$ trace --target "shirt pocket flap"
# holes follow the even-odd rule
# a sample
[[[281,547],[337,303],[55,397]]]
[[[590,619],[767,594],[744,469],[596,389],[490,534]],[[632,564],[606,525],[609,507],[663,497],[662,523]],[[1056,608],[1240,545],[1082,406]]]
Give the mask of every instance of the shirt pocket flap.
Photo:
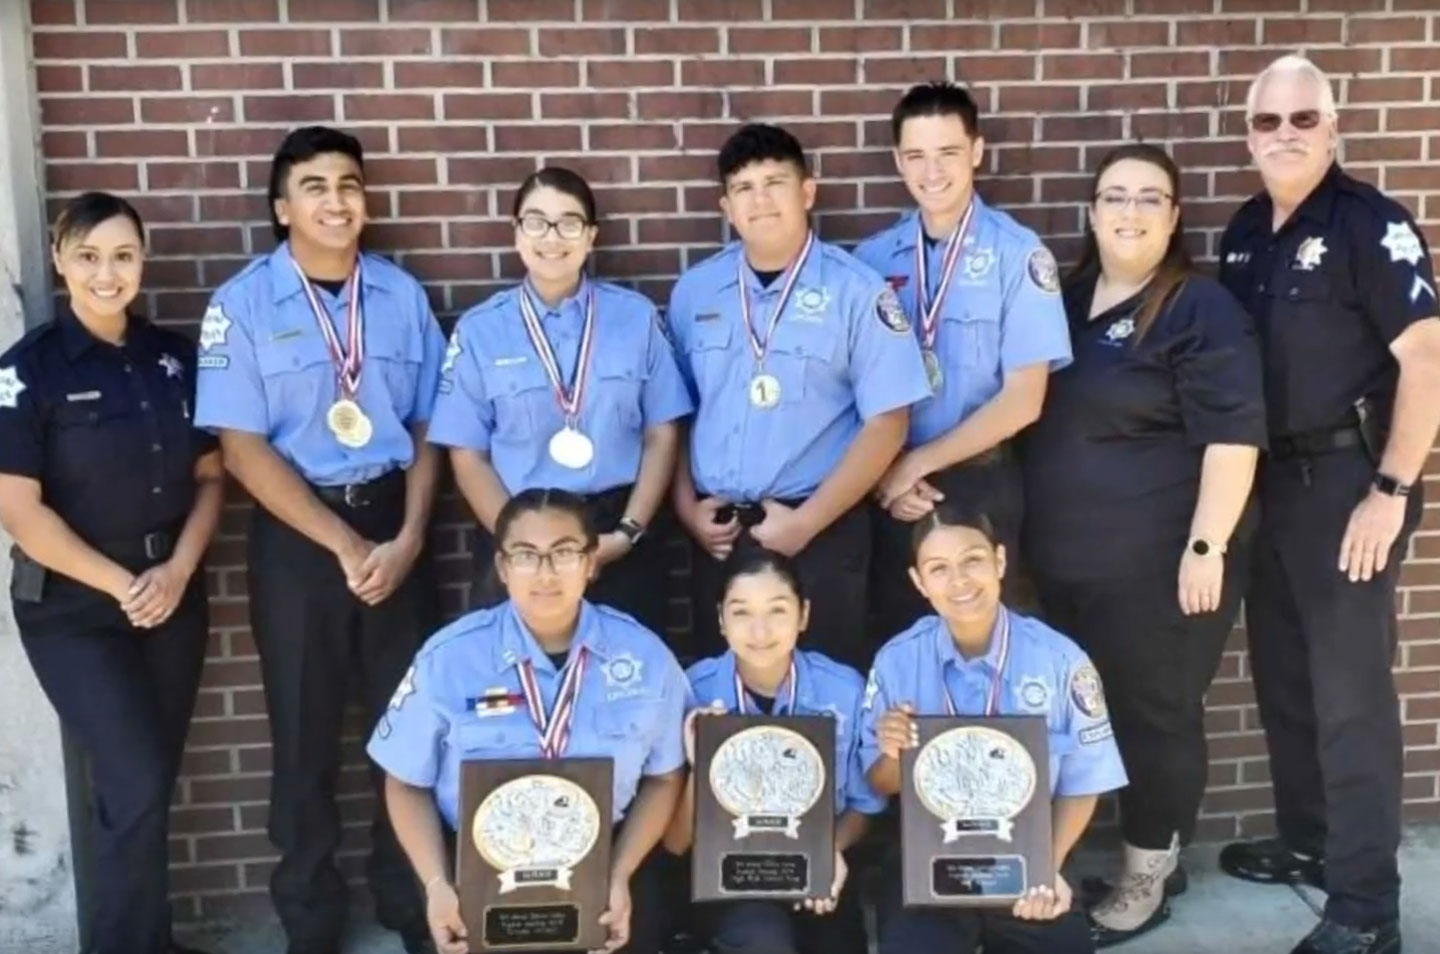
[[[689,351],[709,351],[729,349],[732,337],[735,332],[734,322],[721,317],[694,322],[694,330],[690,338]]]
[[[418,364],[423,360],[423,340],[421,335],[403,333],[405,329],[397,327],[387,327],[385,331],[378,334],[374,333],[367,335],[366,345],[369,356],[391,361]]]
[[[820,323],[787,321],[783,320],[776,330],[770,347],[773,351],[811,360],[819,360],[831,364],[834,360],[844,336],[834,325]]]
[[[628,738],[635,741],[641,741],[652,737],[660,715],[661,701],[658,697],[652,699],[638,698],[606,703],[597,708],[595,724],[598,732],[602,735],[613,738]]]
[[[514,396],[552,387],[548,377],[537,359],[528,359],[518,362],[509,362],[501,364],[493,363],[486,370],[484,376],[486,391],[494,397]]]
[[[318,330],[308,331],[298,336],[269,341],[256,345],[256,362],[261,374],[266,377],[304,370],[319,365],[331,365],[333,360],[324,339]]]

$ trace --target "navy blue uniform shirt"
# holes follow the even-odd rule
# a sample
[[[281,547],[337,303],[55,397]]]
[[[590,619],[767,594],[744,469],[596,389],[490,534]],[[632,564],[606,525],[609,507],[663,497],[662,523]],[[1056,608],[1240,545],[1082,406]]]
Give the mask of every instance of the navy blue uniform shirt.
[[[1136,320],[1143,303],[1143,292],[1089,319],[1095,286],[1093,279],[1071,286],[1064,295],[1075,361],[1068,367],[1052,374],[1042,415],[1022,438],[1027,508],[1025,553],[1038,570],[1063,579],[1088,578],[1151,568],[1157,559],[1177,559],[1187,539],[1200,484],[1203,454],[1208,444],[1266,445],[1266,431],[1261,360],[1252,320],[1233,296],[1214,280],[1198,275],[1191,276],[1138,342]]]
[[[1273,202],[1264,191],[1244,204],[1229,224],[1220,245],[1220,279],[1256,319],[1264,354],[1266,397],[1271,435],[1289,436],[1354,424],[1354,402],[1366,396],[1377,401],[1377,412],[1388,422],[1398,377],[1398,365],[1388,347],[1413,322],[1437,315],[1435,276],[1428,248],[1407,209],[1370,185],[1350,177],[1337,164],[1277,232],[1273,228]]]
[[[195,346],[190,338],[132,317],[122,347],[95,338],[65,306],[53,321],[34,329],[0,357],[0,472],[35,479],[42,484],[42,499],[82,538],[103,550],[106,541],[131,542],[159,529],[173,529],[187,517],[195,498],[195,459],[218,446],[214,438],[192,427],[195,386]]]

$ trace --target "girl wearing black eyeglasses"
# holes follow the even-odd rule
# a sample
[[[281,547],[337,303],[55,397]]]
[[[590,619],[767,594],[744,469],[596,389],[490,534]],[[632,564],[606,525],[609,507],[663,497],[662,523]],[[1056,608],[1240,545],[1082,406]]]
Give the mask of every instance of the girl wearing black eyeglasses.
[[[1071,636],[1092,658],[1102,677],[1130,783],[1120,794],[1125,849],[1123,875],[1112,885],[1093,885],[1092,928],[1099,946],[1114,944],[1159,926],[1170,915],[1166,896],[1182,889],[1178,853],[1193,831],[1207,775],[1203,696],[1214,676],[1243,592],[1254,513],[1250,494],[1258,450],[1266,438],[1259,348],[1250,318],[1223,286],[1193,271],[1185,245],[1178,169],[1166,153],[1148,144],[1118,147],[1101,161],[1094,183],[1082,258],[1063,286],[1075,363],[1052,376],[1042,416],[1026,435],[1023,452],[1027,510],[1023,544],[1048,623]]]
[[[638,293],[586,276],[586,265],[598,233],[595,196],[584,178],[569,169],[549,166],[529,176],[517,190],[512,213],[516,250],[526,271],[523,280],[463,314],[451,338],[429,435],[432,442],[448,447],[458,486],[480,521],[475,548],[477,578],[472,591],[472,609],[493,605],[503,598],[494,569],[492,532],[500,509],[513,494],[537,486],[561,488],[585,496],[599,534],[591,598],[630,613],[655,632],[664,632],[667,600],[665,556],[652,527],[667,490],[677,447],[676,421],[693,407],[652,302]]]

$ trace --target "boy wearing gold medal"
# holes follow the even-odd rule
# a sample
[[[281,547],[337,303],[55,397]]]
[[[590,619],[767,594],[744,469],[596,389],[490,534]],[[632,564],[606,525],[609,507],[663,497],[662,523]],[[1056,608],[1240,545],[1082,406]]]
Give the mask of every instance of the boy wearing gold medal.
[[[271,878],[271,894],[295,954],[338,951],[347,904],[343,879],[333,861],[340,826],[334,796],[349,661],[358,655],[365,683],[362,697],[374,722],[435,619],[434,579],[422,546],[434,492],[437,453],[424,441],[446,344],[420,284],[399,266],[359,248],[366,219],[362,149],[354,137],[325,127],[306,127],[289,134],[272,162],[269,196],[278,249],[256,259],[214,293],[201,327],[196,423],[219,433],[229,469],[257,501],[249,534],[248,586],[274,748],[269,832],[282,857]],[[375,819],[368,875],[380,923],[400,932],[408,952],[428,950],[429,934],[420,895],[381,810]]]

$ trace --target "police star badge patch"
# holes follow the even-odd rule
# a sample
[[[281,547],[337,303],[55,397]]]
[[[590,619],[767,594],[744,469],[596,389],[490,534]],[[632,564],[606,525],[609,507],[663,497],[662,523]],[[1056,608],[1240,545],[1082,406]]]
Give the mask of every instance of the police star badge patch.
[[[810,287],[799,291],[796,297],[796,305],[800,312],[809,315],[821,315],[830,303],[830,296],[828,289]]]
[[[448,374],[453,371],[456,359],[462,354],[462,347],[460,341],[458,329],[452,332],[448,342],[441,368],[441,374]]]
[[[1297,250],[1294,263],[1294,269],[1305,271],[1313,271],[1321,262],[1324,255],[1328,250],[1322,236],[1313,236],[1304,240]]]
[[[221,305],[213,302],[207,309],[203,317],[200,331],[199,346],[201,350],[205,350],[226,344],[228,333],[232,323],[230,319],[226,316]]]
[[[1071,698],[1077,708],[1086,716],[1096,719],[1107,718],[1107,712],[1102,683],[1099,675],[1092,663],[1087,662],[1074,672],[1071,678],[1070,689]]]
[[[1060,294],[1060,283],[1058,275],[1058,266],[1052,253],[1043,246],[1030,251],[1027,261],[1027,272],[1032,283],[1046,294],[1056,295]]]
[[[16,369],[12,367],[0,368],[0,407],[11,408],[17,408],[19,396],[26,388],[25,383],[19,379]]]
[[[642,662],[626,651],[615,656],[602,667],[607,687],[623,689],[628,688],[640,681],[643,674],[643,666]]]
[[[1113,322],[1105,332],[1105,338],[1107,342],[1118,344],[1130,338],[1135,333],[1135,320],[1131,317],[1126,317]]]
[[[878,297],[876,307],[877,316],[883,325],[889,330],[898,334],[904,334],[910,332],[910,323],[893,290],[887,287]]]
[[[391,699],[388,707],[392,710],[400,710],[408,698],[416,692],[415,679],[416,670],[413,664],[405,674]]]
[[[1418,263],[1423,254],[1423,247],[1417,234],[1408,222],[1389,222],[1387,226],[1387,231],[1380,244],[1389,251],[1391,263],[1403,261],[1413,266]]]

